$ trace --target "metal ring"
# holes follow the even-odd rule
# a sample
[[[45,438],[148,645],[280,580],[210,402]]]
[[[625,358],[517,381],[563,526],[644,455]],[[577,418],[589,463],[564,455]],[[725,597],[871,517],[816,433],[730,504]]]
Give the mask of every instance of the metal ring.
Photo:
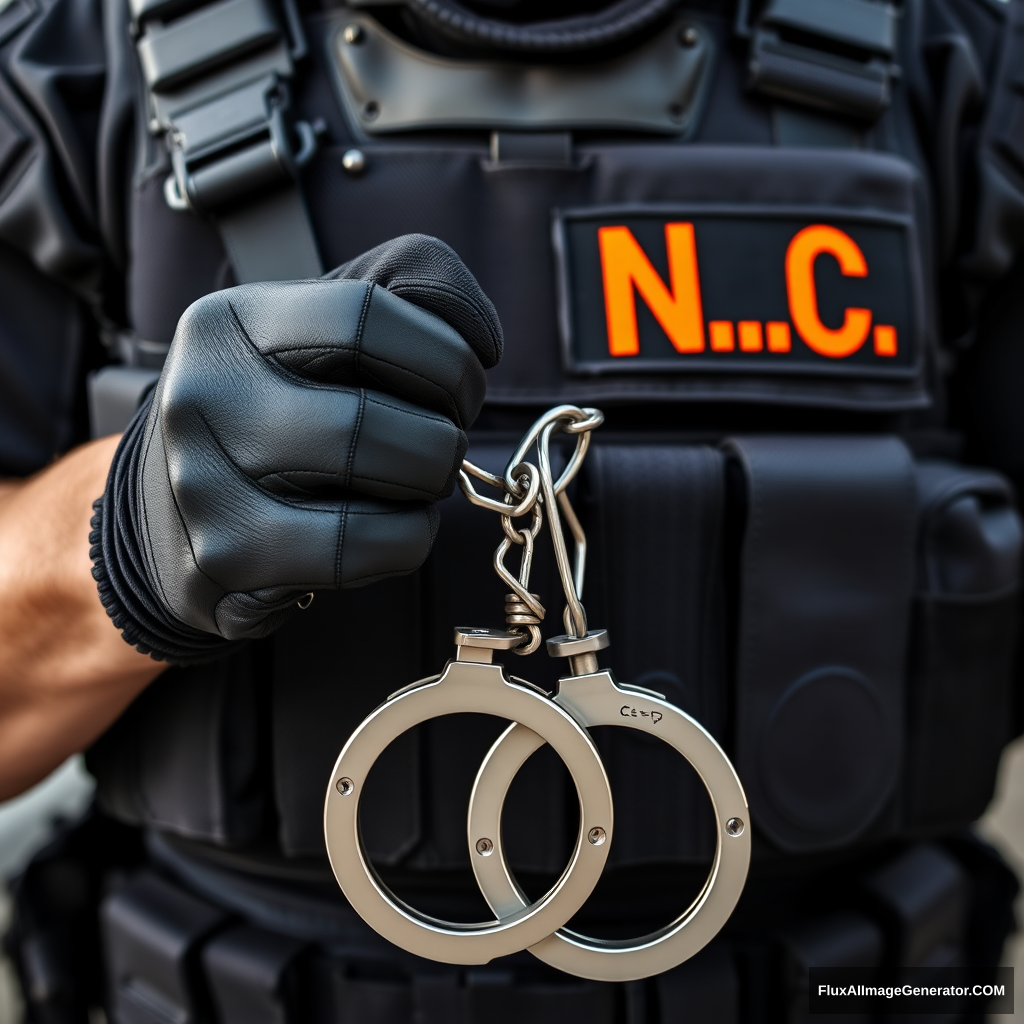
[[[337,759],[325,801],[324,822],[327,851],[337,881],[356,912],[381,935],[403,949],[434,960],[459,964],[482,964],[533,945],[566,923],[584,903],[599,879],[611,844],[594,845],[587,838],[592,829],[604,829],[610,839],[613,829],[612,797],[605,769],[589,735],[570,713],[531,687],[509,680],[502,665],[452,661],[440,677],[400,691],[368,716],[348,740]],[[358,802],[373,763],[391,742],[414,725],[441,715],[466,712],[488,714],[521,722],[559,754],[574,779],[580,804],[580,829],[572,855],[562,876],[542,899],[494,921],[469,925],[439,920],[415,910],[393,895],[378,877],[362,845],[358,824]],[[476,837],[489,840],[494,850],[501,846],[499,834]],[[481,861],[491,858],[474,850],[472,856]]]
[[[522,490],[521,486],[506,489],[505,478],[495,476],[464,459],[458,475],[460,487],[465,495],[472,503],[507,517],[516,518],[530,512],[536,503],[540,490],[540,481],[538,471],[531,463],[523,463],[518,466],[518,478],[527,477],[526,493],[517,504],[512,504],[480,495],[473,486],[470,476],[474,476],[486,483],[500,489],[506,494],[519,494]]]
[[[632,940],[599,940],[563,928],[530,947],[530,952],[549,965],[571,974],[594,980],[622,982],[644,978],[669,970],[698,952],[718,933],[733,911],[744,886],[750,859],[750,829],[746,797],[734,768],[715,740],[701,725],[673,705],[647,691],[618,685],[607,671],[562,679],[556,700],[585,726],[612,725],[632,727],[664,740],[686,758],[701,777],[711,799],[718,824],[716,850],[708,881],[692,905],[671,923],[654,933]],[[469,834],[495,836],[493,856],[471,859],[475,877],[491,909],[501,919],[515,917],[528,903],[507,866],[500,828],[502,805],[509,786],[525,760],[545,741],[522,724],[514,724],[496,741],[479,769],[470,801]]]
[[[504,476],[506,488],[514,491],[514,468],[522,462],[533,445],[538,442],[548,426],[557,424],[560,430],[578,435],[576,447],[567,465],[553,487],[558,494],[565,489],[580,469],[589,444],[589,433],[603,422],[603,413],[596,409],[589,408],[583,409],[570,405],[564,405],[550,409],[533,424],[508,462]]]

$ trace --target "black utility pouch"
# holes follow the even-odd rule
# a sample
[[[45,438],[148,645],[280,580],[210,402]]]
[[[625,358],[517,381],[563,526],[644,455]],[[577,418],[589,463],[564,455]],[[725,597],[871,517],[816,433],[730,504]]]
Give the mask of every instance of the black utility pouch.
[[[998,474],[927,461],[916,466],[920,519],[908,689],[908,712],[905,775],[905,820],[910,831],[936,832],[969,823],[979,816],[991,799],[1001,750],[1011,736],[1012,684],[1018,606],[1022,529],[1009,483]]]
[[[746,790],[756,831],[782,850],[810,852],[845,846],[856,840],[893,832],[903,730],[904,683],[916,518],[913,462],[905,446],[894,437],[821,437],[761,436],[729,440],[725,446],[741,476],[745,518],[738,584],[734,729],[735,764]]]
[[[212,999],[200,965],[200,952],[203,945],[229,922],[227,914],[154,874],[145,870],[109,894],[101,905],[100,924],[107,973],[109,1006],[112,1019],[119,1024],[156,1024],[167,1020],[186,1024],[203,1024],[214,1019]]]

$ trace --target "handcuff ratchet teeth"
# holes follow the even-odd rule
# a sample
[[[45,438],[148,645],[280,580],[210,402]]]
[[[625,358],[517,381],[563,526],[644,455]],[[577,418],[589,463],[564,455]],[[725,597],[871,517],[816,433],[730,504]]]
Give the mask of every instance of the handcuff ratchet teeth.
[[[732,912],[745,884],[750,855],[749,815],[743,789],[725,753],[701,725],[655,692],[617,683],[609,671],[598,669],[597,652],[609,646],[607,631],[588,629],[582,598],[587,539],[566,492],[587,454],[591,432],[603,422],[601,411],[565,405],[548,411],[531,427],[500,477],[464,461],[459,484],[471,503],[501,514],[504,536],[494,556],[494,569],[511,591],[506,598],[506,630],[460,628],[455,631],[456,655],[439,674],[399,690],[366,718],[347,741],[337,759],[326,796],[324,817],[327,852],[337,881],[356,912],[381,935],[409,952],[446,963],[477,964],[525,949],[552,966],[581,977],[607,981],[635,980],[667,970],[696,953],[719,931]],[[361,841],[358,817],[360,797],[374,762],[391,742],[413,726],[437,716],[466,712],[493,715],[512,722],[487,753],[474,782],[467,819],[470,858],[477,883],[496,918],[473,924],[444,921],[417,911],[390,892],[373,867]],[[625,726],[661,738],[689,761],[705,784],[718,822],[716,850],[709,878],[690,907],[664,928],[635,940],[601,940],[581,935],[564,927],[593,892],[607,859],[614,832],[612,796],[605,768],[587,729],[599,725]],[[501,827],[502,808],[511,782],[528,757],[547,742],[562,759],[575,785],[581,813],[574,849],[563,874],[543,897],[533,903],[523,894],[507,862]],[[546,517],[565,596],[565,634],[546,641],[549,655],[567,658],[571,674],[561,679],[554,697],[511,675],[492,659],[496,650],[527,654],[539,648],[544,605],[529,589],[534,544]],[[558,431],[575,437],[576,445],[559,477],[553,476],[550,447]],[[509,572],[503,561],[513,546],[523,547],[518,577]],[[502,492],[500,501],[478,493],[472,477]],[[561,527],[564,518],[575,543],[571,560]],[[528,527],[513,522],[530,514]],[[526,461],[536,447],[537,464]]]

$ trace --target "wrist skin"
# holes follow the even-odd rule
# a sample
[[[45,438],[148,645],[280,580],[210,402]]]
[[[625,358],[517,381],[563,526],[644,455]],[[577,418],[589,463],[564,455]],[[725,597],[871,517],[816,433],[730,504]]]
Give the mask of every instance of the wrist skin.
[[[119,437],[113,436],[86,444],[25,481],[0,481],[0,799],[11,798],[45,777],[69,756],[84,749],[111,724],[138,693],[167,667],[127,645],[101,604],[88,552],[92,503],[103,491]]]

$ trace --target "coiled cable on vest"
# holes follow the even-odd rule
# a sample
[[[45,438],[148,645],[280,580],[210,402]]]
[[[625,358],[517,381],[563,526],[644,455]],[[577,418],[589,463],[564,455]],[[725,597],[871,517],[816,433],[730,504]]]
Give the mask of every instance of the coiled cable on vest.
[[[482,16],[463,6],[455,0],[405,0],[409,9],[442,34],[462,42],[501,50],[546,53],[568,53],[596,49],[618,43],[643,31],[678,5],[678,0],[621,0],[598,12],[564,19],[521,25]]]

